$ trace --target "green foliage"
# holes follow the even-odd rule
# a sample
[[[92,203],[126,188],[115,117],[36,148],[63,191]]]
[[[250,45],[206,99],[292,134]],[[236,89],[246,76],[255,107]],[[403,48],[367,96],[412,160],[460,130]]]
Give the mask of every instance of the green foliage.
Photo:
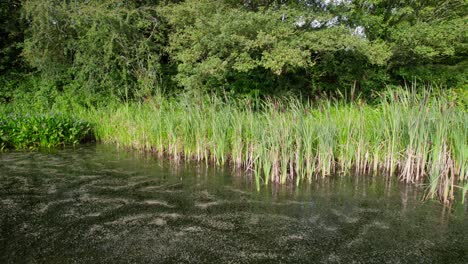
[[[303,17],[304,11],[289,8],[267,9],[262,12],[247,12],[219,1],[205,0],[201,1],[185,1],[183,4],[165,6],[163,13],[174,30],[170,36],[169,53],[178,64],[177,82],[186,88],[217,87],[231,88],[232,84],[247,76],[252,80],[259,79],[269,80],[274,79],[273,83],[267,82],[269,87],[258,80],[251,89],[257,89],[260,85],[263,92],[276,88],[281,80],[288,79],[292,75],[307,73],[322,82],[324,77],[341,78],[343,68],[356,78],[358,67],[348,67],[354,62],[359,61],[361,65],[384,65],[390,54],[385,44],[377,41],[372,42],[351,34],[351,30],[342,26],[331,27],[320,30],[314,30],[296,24],[298,17]],[[336,62],[330,67],[330,60],[341,63],[344,59],[349,61],[339,66]],[[302,80],[305,87],[311,80]]]
[[[211,89],[220,87],[237,91],[259,91],[266,94],[279,90],[293,90],[308,93],[314,90],[334,91],[355,86],[366,95],[386,85],[415,79],[450,87],[459,87],[466,84],[467,37],[465,33],[467,4],[460,0],[445,1],[442,5],[439,1],[334,1],[327,4],[322,1],[189,1],[163,7],[163,13],[173,30],[170,36],[169,53],[179,67],[176,79],[181,86],[188,88],[206,88]]]
[[[184,1],[172,0],[105,0],[99,1],[15,0],[0,2],[0,100],[4,102],[15,100],[17,92],[31,91],[35,96],[46,90],[58,96],[60,102],[72,101],[89,107],[101,104],[107,100],[147,99],[164,90],[176,93],[180,88],[194,92],[206,91],[239,94],[252,98],[289,93],[310,96],[324,94],[342,94],[351,87],[367,98],[389,85],[396,86],[415,80],[448,88],[466,88],[468,46],[466,33],[468,5],[465,0],[430,1],[400,0],[396,1],[378,0],[305,1],[289,0],[188,0]],[[45,88],[34,85],[27,89],[21,82],[30,82],[31,76],[41,76]],[[25,77],[18,75],[28,71]]]
[[[464,88],[468,90],[468,59],[454,65],[444,64],[430,64],[414,66],[402,67],[395,72],[399,77],[404,79],[408,81],[417,81],[422,83],[431,84],[436,84],[451,88],[460,89]]]
[[[425,1],[413,1],[409,0],[395,1],[378,0],[368,1],[353,1],[348,12],[350,22],[365,26],[367,35],[370,40],[380,40],[385,42],[391,49],[392,54],[387,66],[387,70],[395,78],[410,80],[415,78],[427,82],[432,82],[454,87],[466,84],[466,61],[468,53],[468,47],[467,43],[468,37],[466,33],[467,24],[466,15],[468,11],[468,3],[463,0],[457,0],[439,1],[435,0]],[[442,69],[443,74],[439,74]]]
[[[0,149],[10,148],[21,149],[26,149],[49,148],[66,145],[77,144],[89,135],[91,128],[89,123],[75,119],[65,115],[49,114],[33,115],[5,114],[4,112],[0,114]]]
[[[21,51],[20,46],[23,40],[24,24],[20,21],[21,0],[10,0],[6,1],[0,1],[0,74],[4,74],[15,69],[22,67],[22,62],[20,57],[18,56]]]
[[[24,9],[29,26],[23,52],[25,59],[42,73],[43,77],[55,81],[59,89],[66,89],[68,85],[74,90],[80,90],[84,93],[111,95],[120,98],[128,98],[147,95],[158,85],[160,66],[159,62],[161,45],[163,41],[163,32],[161,28],[161,23],[154,8],[150,6],[138,6],[132,3],[113,0],[99,1],[85,1],[25,0]]]
[[[8,103],[12,100],[17,89],[20,84],[20,81],[16,78],[15,74],[3,74],[5,75],[0,75],[0,88],[1,86],[0,93],[0,104]]]

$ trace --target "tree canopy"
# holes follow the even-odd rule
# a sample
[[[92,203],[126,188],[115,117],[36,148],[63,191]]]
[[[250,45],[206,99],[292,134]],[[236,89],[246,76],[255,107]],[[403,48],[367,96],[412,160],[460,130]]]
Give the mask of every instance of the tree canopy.
[[[0,25],[0,72],[24,67],[52,83],[60,90],[81,94],[113,95],[119,98],[140,98],[151,95],[156,88],[195,90],[226,91],[236,94],[272,94],[286,92],[309,94],[319,91],[338,91],[353,86],[364,91],[380,89],[389,84],[397,84],[415,79],[439,84],[448,87],[465,87],[467,82],[467,23],[468,5],[465,0],[430,0],[426,1],[398,0],[190,0],[183,1],[129,0],[124,1],[110,0],[93,1],[89,0],[16,0],[1,2]]]

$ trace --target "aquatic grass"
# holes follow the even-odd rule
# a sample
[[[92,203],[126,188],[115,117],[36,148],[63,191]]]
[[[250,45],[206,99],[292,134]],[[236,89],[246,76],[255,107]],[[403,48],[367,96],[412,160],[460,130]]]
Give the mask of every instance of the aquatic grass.
[[[158,97],[144,102],[91,110],[82,116],[94,124],[97,138],[102,141],[152,152],[158,155],[165,155],[175,160],[190,159],[221,165],[228,163],[234,167],[251,172],[258,186],[262,184],[293,182],[297,184],[337,174],[365,174],[395,176],[408,183],[427,184],[427,197],[437,197],[447,203],[454,199],[454,187],[462,183],[466,192],[467,170],[467,133],[468,115],[464,109],[454,106],[443,93],[434,95],[434,91],[419,91],[404,88],[382,92],[379,104],[368,105],[359,101],[349,103],[342,100],[310,102],[289,98],[268,98],[255,107],[239,100],[214,97],[193,98],[183,95],[179,99]]]
[[[27,149],[50,148],[67,145],[74,145],[79,143],[85,139],[90,137],[91,133],[91,127],[89,123],[63,114],[14,114],[0,113],[0,149],[14,148],[15,149]]]
[[[462,202],[464,203],[466,198],[466,194],[468,194],[468,181],[465,180],[465,183],[462,188]]]

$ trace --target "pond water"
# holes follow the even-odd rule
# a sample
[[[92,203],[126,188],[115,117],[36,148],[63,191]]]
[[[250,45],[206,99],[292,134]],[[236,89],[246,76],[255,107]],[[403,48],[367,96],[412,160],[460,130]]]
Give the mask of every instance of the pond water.
[[[379,177],[338,177],[300,186],[264,187],[258,192],[248,177],[238,177],[228,169],[190,163],[179,164],[117,149],[107,145],[89,145],[50,153],[32,152],[13,152],[0,154],[0,263],[273,263],[468,263],[468,206],[460,203],[445,209],[435,201],[421,202],[421,190]]]

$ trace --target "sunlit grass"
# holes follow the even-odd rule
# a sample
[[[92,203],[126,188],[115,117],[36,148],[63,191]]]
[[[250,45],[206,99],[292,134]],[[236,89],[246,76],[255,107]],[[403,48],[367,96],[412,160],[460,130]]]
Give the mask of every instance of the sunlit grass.
[[[403,89],[382,93],[380,103],[372,106],[361,103],[346,103],[338,101],[325,101],[317,103],[306,103],[293,99],[263,101],[259,109],[253,109],[250,104],[216,98],[190,98],[183,96],[179,99],[155,98],[144,103],[135,103],[83,112],[84,117],[94,123],[96,136],[101,141],[152,152],[176,159],[192,159],[220,165],[227,163],[252,172],[258,185],[271,183],[302,182],[337,174],[378,174],[384,176],[398,176],[402,181],[428,184],[428,197],[438,197],[446,203],[454,198],[454,187],[461,182],[466,190],[468,153],[467,148],[468,114],[461,108],[456,107],[442,94],[433,95],[428,92],[417,93]]]

